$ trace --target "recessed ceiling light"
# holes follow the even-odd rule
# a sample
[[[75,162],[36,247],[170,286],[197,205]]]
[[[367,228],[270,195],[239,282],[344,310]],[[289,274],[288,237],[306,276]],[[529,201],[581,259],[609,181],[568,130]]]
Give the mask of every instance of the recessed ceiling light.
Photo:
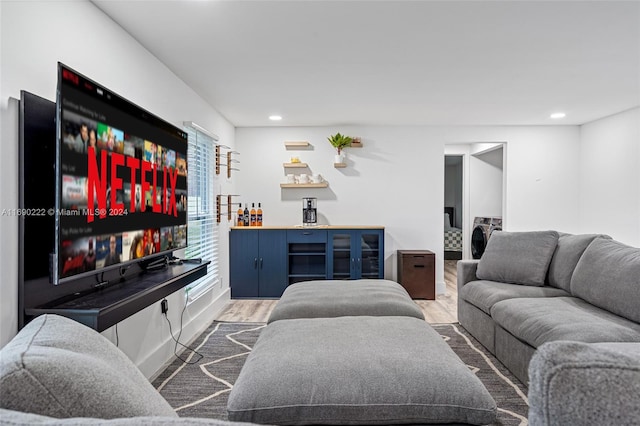
[[[278,121],[282,120],[282,116],[276,115],[273,115],[269,116],[269,119],[273,121]]]
[[[554,119],[558,119],[563,118],[567,115],[566,114],[562,112],[558,112],[550,115],[550,118]]]

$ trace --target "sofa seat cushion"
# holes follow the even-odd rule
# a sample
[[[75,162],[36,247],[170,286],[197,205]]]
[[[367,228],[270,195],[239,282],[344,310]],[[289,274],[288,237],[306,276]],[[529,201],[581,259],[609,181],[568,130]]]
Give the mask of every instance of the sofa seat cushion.
[[[495,322],[516,337],[535,348],[547,342],[561,340],[577,341],[589,343],[594,342],[640,342],[640,324],[635,323],[596,307],[580,299],[572,297],[556,297],[552,298],[524,298],[504,300],[495,304],[490,311]]]
[[[0,352],[0,408],[60,418],[77,417],[112,418],[142,416],[154,416],[177,417],[176,413],[127,356],[101,334],[80,323],[61,316],[48,314],[36,317],[21,330]]]
[[[468,302],[490,315],[492,306],[499,301],[516,298],[547,297],[566,297],[570,296],[566,291],[556,288],[548,286],[539,287],[535,286],[526,286],[499,282],[482,280],[478,280],[466,284],[460,290],[458,296]]]
[[[597,306],[622,316],[632,321],[640,323],[640,248],[631,247],[614,240],[598,238],[594,240],[585,250],[576,267],[571,282],[571,293]]]
[[[425,321],[410,317],[343,316],[332,318],[296,319],[275,321],[263,329],[230,393],[227,405],[229,420],[278,425],[374,425],[411,424],[489,424],[496,420],[496,404],[482,383],[458,357],[437,332]]]
[[[557,231],[541,231],[517,232],[495,231],[491,235],[477,268],[476,274],[478,279],[536,286],[544,286],[550,262],[557,245],[558,235]]]
[[[610,236],[599,234],[579,234],[575,235],[571,234],[561,233],[559,237],[557,246],[549,266],[548,277],[548,281],[549,285],[562,289],[570,293],[571,279],[577,264],[585,250],[594,239],[599,238],[603,238],[610,239]]]
[[[380,279],[360,279],[356,280],[314,280],[295,283],[287,287],[269,317],[268,323],[285,319],[308,318],[320,318],[344,316],[409,316],[424,320],[424,315],[421,309],[412,299],[404,287],[395,281]]]

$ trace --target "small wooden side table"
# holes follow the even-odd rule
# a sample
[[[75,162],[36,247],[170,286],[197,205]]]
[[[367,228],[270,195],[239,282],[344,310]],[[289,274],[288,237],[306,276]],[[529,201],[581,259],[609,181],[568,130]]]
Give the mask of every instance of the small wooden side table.
[[[407,291],[413,299],[423,299],[436,300],[435,287],[435,253],[427,250],[397,250],[397,277],[398,281]]]

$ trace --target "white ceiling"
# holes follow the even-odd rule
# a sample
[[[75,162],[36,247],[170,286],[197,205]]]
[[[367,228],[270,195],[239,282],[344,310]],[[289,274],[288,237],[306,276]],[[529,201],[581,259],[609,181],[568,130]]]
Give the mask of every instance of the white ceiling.
[[[136,1],[91,0],[101,9],[237,127],[266,126],[404,125],[508,125],[581,124],[640,105],[640,1],[303,1],[140,0]],[[548,116],[555,111],[566,111],[566,119],[553,121]],[[280,114],[285,118],[276,124],[267,120],[270,114]]]

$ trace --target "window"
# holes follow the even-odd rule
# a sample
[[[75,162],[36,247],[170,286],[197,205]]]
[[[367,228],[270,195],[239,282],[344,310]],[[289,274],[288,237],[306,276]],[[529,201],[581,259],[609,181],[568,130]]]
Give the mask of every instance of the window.
[[[194,123],[185,121],[184,125],[188,135],[188,246],[185,251],[186,258],[200,258],[204,261],[209,261],[207,275],[195,281],[186,288],[188,292],[188,303],[198,298],[219,281],[218,244],[218,230],[216,220],[215,188],[217,183],[215,168],[215,148],[218,137],[210,133]]]

